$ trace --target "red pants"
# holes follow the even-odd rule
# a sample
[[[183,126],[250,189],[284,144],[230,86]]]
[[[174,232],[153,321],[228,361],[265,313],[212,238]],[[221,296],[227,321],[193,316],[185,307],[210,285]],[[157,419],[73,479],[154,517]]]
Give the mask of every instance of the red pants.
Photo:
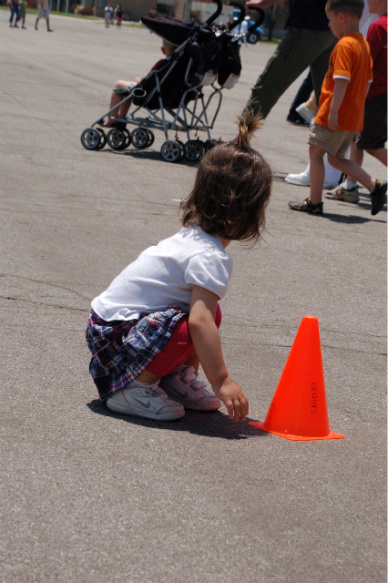
[[[188,316],[185,316],[178,322],[170,339],[162,351],[155,358],[147,369],[148,372],[161,377],[169,374],[185,363],[194,350],[194,346],[191,339],[188,324]],[[218,329],[220,325],[222,317],[218,303],[215,321]]]

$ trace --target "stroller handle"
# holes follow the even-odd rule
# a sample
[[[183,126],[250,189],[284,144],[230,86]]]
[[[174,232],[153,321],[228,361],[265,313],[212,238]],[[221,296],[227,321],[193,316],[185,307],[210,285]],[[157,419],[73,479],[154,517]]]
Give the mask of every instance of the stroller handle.
[[[235,1],[231,1],[227,4],[236,8],[240,11],[239,15],[236,20],[231,23],[228,27],[229,31],[233,29],[239,25],[244,19],[246,15],[246,11],[245,6],[240,3]]]
[[[215,12],[207,19],[206,24],[210,25],[211,24],[216,20],[221,13],[222,12],[223,4],[222,0],[212,0],[217,4],[217,8]]]
[[[248,27],[248,32],[253,29],[255,29],[263,23],[265,18],[265,13],[263,9],[261,8],[251,8],[250,10],[254,11],[253,10],[258,12],[258,15],[254,23]]]

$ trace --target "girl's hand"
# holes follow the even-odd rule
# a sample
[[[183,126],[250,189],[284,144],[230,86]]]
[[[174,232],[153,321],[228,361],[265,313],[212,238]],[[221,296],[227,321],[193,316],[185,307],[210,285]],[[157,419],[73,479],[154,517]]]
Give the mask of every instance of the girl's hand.
[[[236,422],[245,420],[249,410],[249,403],[241,388],[231,379],[228,376],[219,388],[213,387],[214,392],[225,405],[227,407],[229,418],[234,420]]]

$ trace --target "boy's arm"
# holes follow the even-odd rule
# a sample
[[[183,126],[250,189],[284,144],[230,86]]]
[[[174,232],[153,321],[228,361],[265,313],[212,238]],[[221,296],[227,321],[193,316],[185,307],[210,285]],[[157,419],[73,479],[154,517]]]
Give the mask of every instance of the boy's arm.
[[[328,121],[328,128],[332,131],[338,131],[340,128],[338,124],[338,112],[344,98],[349,81],[348,79],[336,78],[334,81],[334,86],[332,99],[329,112]]]
[[[235,421],[244,421],[248,412],[248,401],[241,389],[233,380],[229,378],[222,354],[221,343],[218,329],[215,323],[215,317],[219,298],[213,293],[194,284],[188,324],[190,333],[198,358],[215,394],[223,401],[227,408],[229,417]]]

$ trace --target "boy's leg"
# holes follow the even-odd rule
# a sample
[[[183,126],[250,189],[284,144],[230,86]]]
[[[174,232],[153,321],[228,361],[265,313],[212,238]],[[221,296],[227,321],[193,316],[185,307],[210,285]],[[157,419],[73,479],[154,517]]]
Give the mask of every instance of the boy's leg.
[[[325,175],[324,162],[323,160],[325,152],[323,149],[316,145],[312,144],[309,148],[310,164],[310,200],[313,204],[317,204],[321,202],[322,198],[322,193]]]
[[[345,174],[352,176],[368,190],[371,196],[372,206],[371,214],[376,215],[383,207],[386,201],[387,183],[373,178],[357,164],[351,160],[335,158],[337,157],[330,155],[328,157],[330,164],[339,169]]]
[[[289,203],[289,207],[293,210],[304,212],[311,214],[316,214],[321,215],[323,211],[322,195],[325,173],[324,160],[325,150],[314,144],[310,144],[309,148],[310,162],[310,197],[301,202],[291,201]]]
[[[328,153],[328,160],[330,164],[348,176],[350,176],[360,183],[371,193],[374,191],[376,184],[376,179],[373,178],[355,162],[349,159],[343,158],[341,159]]]

